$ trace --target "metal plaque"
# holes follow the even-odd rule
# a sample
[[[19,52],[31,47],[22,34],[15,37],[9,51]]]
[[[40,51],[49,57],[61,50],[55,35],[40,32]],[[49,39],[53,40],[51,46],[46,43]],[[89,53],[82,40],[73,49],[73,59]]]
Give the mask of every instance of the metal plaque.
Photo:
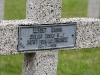
[[[18,43],[18,51],[22,51],[37,50],[43,50],[47,49],[45,50],[50,49],[48,50],[52,49],[61,48],[74,47],[75,45],[75,39],[76,27],[76,23],[71,23],[73,24],[58,24],[46,25],[42,25],[26,26],[19,26],[19,36],[18,40],[19,38]]]

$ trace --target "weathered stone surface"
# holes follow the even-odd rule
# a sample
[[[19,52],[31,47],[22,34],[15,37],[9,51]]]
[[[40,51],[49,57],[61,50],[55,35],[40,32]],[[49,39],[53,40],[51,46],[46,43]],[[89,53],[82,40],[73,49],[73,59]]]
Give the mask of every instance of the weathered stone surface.
[[[100,46],[100,21],[99,19],[83,18],[72,18],[68,19],[60,19],[62,20],[58,22],[61,23],[75,22],[77,23],[76,38],[76,44],[75,48],[73,48],[61,49],[64,50],[74,49],[83,48],[89,48],[96,47]],[[33,74],[40,75],[38,74],[44,75],[48,74],[48,73],[52,75],[56,75],[57,66],[58,50],[55,50],[51,51],[39,51],[35,53],[34,54],[34,50],[32,54],[32,52],[22,52],[25,53],[24,60],[24,62],[23,75],[29,75]],[[22,20],[20,21],[15,20],[11,21],[0,21],[0,37],[1,35],[0,40],[0,55],[14,54],[18,54],[20,52],[17,52],[18,38],[18,26],[23,24],[24,25],[31,24],[35,24],[35,22],[27,20]],[[53,69],[53,73],[52,71]]]
[[[76,36],[76,44],[75,49],[82,48],[89,48],[96,47],[100,46],[100,27],[99,29],[100,25],[100,20],[99,19],[87,18],[72,18],[68,19],[62,19],[61,21],[62,23],[71,22],[76,22],[77,23]]]
[[[4,1],[6,0],[0,0],[0,20],[3,20],[4,18]]]
[[[100,18],[100,0],[88,0],[88,17],[96,18]]]
[[[27,7],[26,18],[37,22],[40,24],[48,24],[55,23],[59,22],[61,15],[61,2],[62,4],[61,0],[27,0],[27,6],[26,4]]]
[[[56,51],[58,50],[52,51],[48,50],[50,51],[39,51],[35,53],[27,54],[29,53],[25,54],[24,55],[24,62],[23,71],[23,75],[56,75],[58,59],[58,51]],[[60,21],[61,11],[61,0],[27,0],[27,12],[26,17],[29,21],[30,20],[37,22],[39,24],[49,24],[56,23]]]
[[[52,51],[41,51],[34,53],[24,54],[24,62],[23,75],[56,75],[57,74],[57,70],[58,56],[58,51],[56,50],[57,51],[54,50]]]
[[[38,24],[45,24],[62,23],[75,22],[77,23],[76,36],[76,46],[74,48],[70,48],[62,49],[63,50],[73,49],[82,48],[88,48],[100,46],[99,36],[100,32],[99,25],[100,27],[100,21],[99,19],[81,18],[76,18],[64,19],[60,19],[61,7],[61,0],[27,0],[27,20],[19,20],[21,21],[16,20],[10,21],[0,21],[0,51],[0,55],[5,55],[12,54],[25,53],[24,56],[23,74],[24,75],[56,75],[58,58],[58,50],[62,50],[61,49],[53,50],[47,50],[37,51],[23,52],[19,52],[17,51],[18,41],[18,27],[19,25],[23,25]]]
[[[75,22],[77,23],[76,38],[76,45],[74,49],[81,48],[86,48],[99,47],[100,45],[100,27],[99,29],[100,25],[100,21],[99,19],[87,18],[72,18],[66,19],[67,18],[63,19],[60,19],[62,20],[58,22],[60,23]],[[15,20],[11,21],[0,21],[0,37],[1,35],[0,40],[0,55],[16,54],[21,53],[19,52],[17,52],[18,38],[18,26],[20,25],[24,25],[35,24],[35,22],[28,20],[24,20],[16,21],[18,20]],[[61,49],[64,50],[72,49],[74,48],[69,48],[67,49]],[[31,53],[31,51],[29,52],[21,52],[23,53]]]
[[[33,21],[19,20],[11,20],[7,21],[0,21],[0,37],[1,35],[0,40],[0,55],[13,54],[19,53],[17,52],[18,38],[18,26],[23,24],[26,25],[30,25],[31,23],[35,24],[34,23]]]

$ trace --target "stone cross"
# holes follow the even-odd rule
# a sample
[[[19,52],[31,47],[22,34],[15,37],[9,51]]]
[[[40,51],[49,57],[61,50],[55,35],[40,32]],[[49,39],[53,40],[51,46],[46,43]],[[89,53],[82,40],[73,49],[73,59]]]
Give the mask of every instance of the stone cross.
[[[100,0],[88,0],[88,17],[99,18],[100,18]]]
[[[67,50],[71,49],[88,48],[96,47],[100,46],[100,21],[99,19],[83,18],[68,18],[70,19],[64,18],[60,18],[61,12],[61,0],[27,0],[27,10],[26,19],[24,20],[10,20],[8,21],[4,20],[0,21],[0,55],[18,54],[24,53],[24,60],[23,71],[23,75],[56,75],[58,59],[58,50]],[[72,24],[74,23],[76,24],[76,28],[75,31],[76,35],[74,35],[75,39],[75,46],[73,47],[58,49],[60,48],[56,49],[52,50],[53,49],[42,50],[38,51],[38,50],[29,51],[25,51],[19,52],[18,49],[19,43],[19,39],[21,40],[23,39],[19,37],[19,27],[21,26],[23,27],[28,26],[28,27],[32,26],[37,25],[37,26],[43,24],[49,25],[56,24],[69,24],[69,27],[71,23]],[[65,32],[69,31],[66,28]],[[26,31],[22,31],[26,33],[28,32]],[[70,35],[70,34],[72,31],[67,34]],[[59,41],[60,40],[56,41],[59,42]],[[69,42],[71,41],[69,40],[68,40]],[[25,47],[23,46],[22,46],[23,48]]]
[[[0,19],[1,21],[4,17],[4,0],[0,0]]]

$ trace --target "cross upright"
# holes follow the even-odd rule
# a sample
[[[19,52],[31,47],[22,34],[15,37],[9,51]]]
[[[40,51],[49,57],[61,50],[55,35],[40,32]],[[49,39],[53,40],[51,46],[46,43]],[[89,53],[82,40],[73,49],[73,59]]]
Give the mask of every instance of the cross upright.
[[[99,18],[100,14],[100,0],[88,0],[88,17],[90,17]]]
[[[4,1],[6,0],[0,0],[0,19],[1,21],[4,17]]]
[[[100,46],[100,25],[100,21],[99,19],[85,18],[68,18],[70,19],[65,18],[61,18],[61,0],[27,0],[26,20],[10,20],[8,21],[4,20],[0,21],[0,55],[1,55],[15,54],[24,53],[24,60],[23,71],[23,75],[56,75],[58,59],[58,50],[65,50],[74,49],[85,48],[89,48],[96,47]],[[39,47],[40,50],[37,49],[37,45],[38,45],[36,41],[30,42],[31,41],[27,40],[28,43],[26,45],[22,45],[26,43],[27,36],[29,33],[29,39],[33,39],[33,33],[35,34],[40,33],[44,35],[44,31],[45,33],[49,33],[52,34],[49,31],[53,30],[52,31],[56,36],[56,31],[57,33],[57,37],[55,38],[55,37],[49,35],[48,38],[54,38],[57,44],[53,45],[54,47],[48,47],[44,46],[45,48],[40,47],[40,44]],[[42,36],[36,38],[47,39]],[[33,47],[34,46],[27,46],[32,44],[37,44]],[[67,46],[70,44],[71,47],[66,48],[65,46]],[[42,27],[43,30],[41,30],[41,26],[39,25],[43,25],[44,27],[44,28]],[[54,28],[53,25],[55,26],[56,29],[52,29],[50,30],[50,28]],[[55,47],[55,45],[59,45],[56,47],[58,47],[57,49],[53,48]],[[72,25],[74,24],[75,25],[74,30],[72,26]],[[61,38],[58,38],[59,36],[58,34],[60,34]],[[31,47],[31,51],[26,50],[29,49],[30,49]],[[72,34],[73,31],[76,34]],[[63,36],[66,36],[68,35],[68,37],[64,37]],[[44,42],[45,41],[42,41],[42,45]],[[61,48],[59,49],[59,46],[61,46]],[[32,50],[34,48],[37,50]],[[62,39],[61,40],[62,36],[64,38]],[[56,27],[57,25],[59,28]],[[46,50],[42,50],[45,49],[46,47]],[[68,27],[68,28],[66,27],[67,25]],[[62,34],[59,33],[63,33],[62,32],[64,33]],[[23,51],[19,51],[22,50],[24,50]],[[38,25],[38,29],[37,27]],[[45,31],[46,29],[47,31]],[[24,42],[23,40],[24,38]],[[45,42],[47,42],[46,40]],[[49,43],[51,43],[50,41]],[[49,45],[48,43],[47,45]],[[73,44],[73,48],[72,46]],[[63,26],[65,27],[62,27]],[[26,37],[23,37],[24,36]],[[48,49],[49,48],[51,49]]]

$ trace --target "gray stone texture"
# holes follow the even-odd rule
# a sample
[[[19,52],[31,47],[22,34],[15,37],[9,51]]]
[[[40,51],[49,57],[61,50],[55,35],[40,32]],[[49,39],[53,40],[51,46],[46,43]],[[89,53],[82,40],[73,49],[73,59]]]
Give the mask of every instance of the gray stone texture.
[[[27,0],[26,4],[27,3],[26,7],[27,5],[26,18],[29,19],[30,19],[34,21],[39,23],[40,24],[48,24],[55,23],[59,22],[61,14],[61,0]]]
[[[57,67],[58,57],[58,51],[54,50],[52,51],[42,51],[34,53],[26,54],[24,54],[24,62],[23,75],[56,75],[57,71]]]
[[[0,20],[3,20],[4,18],[4,0],[0,0]]]
[[[99,19],[87,18],[70,18],[68,19],[64,18],[60,20],[59,23],[70,23],[75,22],[77,23],[76,36],[76,46],[73,48],[59,49],[51,51],[49,50],[48,52],[47,50],[41,51],[26,52],[22,52],[22,53],[26,53],[24,55],[24,62],[23,71],[23,75],[56,75],[58,54],[58,50],[66,50],[73,49],[86,48],[99,47],[100,45],[100,21]],[[17,51],[18,39],[18,26],[21,25],[26,25],[35,24],[37,23],[30,20],[13,20],[11,21],[0,21],[0,37],[1,35],[0,40],[0,55],[17,54],[21,53]]]
[[[6,21],[0,21],[0,55],[13,54],[19,53],[17,52],[18,38],[18,26],[23,24],[26,25],[30,25],[30,23],[35,23],[33,21],[29,21],[28,19],[28,21],[24,20],[10,20],[8,21],[4,20]]]
[[[89,18],[73,18],[65,19],[67,18],[63,18],[58,22],[60,23],[64,23],[75,22],[77,23],[76,36],[76,46],[73,48],[69,48],[63,49],[61,50],[75,49],[82,48],[86,48],[99,47],[100,45],[100,21],[99,19]],[[0,21],[0,37],[1,35],[0,40],[0,55],[16,54],[23,53],[31,53],[31,50],[30,52],[19,52],[17,51],[18,39],[18,26],[21,25],[26,25],[35,24],[37,23],[30,20],[13,20],[11,21]],[[32,52],[36,52],[37,51],[32,51]]]
[[[24,62],[23,71],[23,75],[56,75],[58,59],[58,50],[53,51],[47,50],[49,51],[40,51],[33,53],[29,54],[29,53],[24,54]],[[49,24],[56,23],[60,21],[61,9],[61,0],[27,0],[27,11],[26,16],[27,20],[31,20],[37,22],[39,24]]]
[[[71,18],[69,19],[61,19],[62,24],[63,23],[70,22],[76,22],[77,23],[76,36],[76,45],[74,49],[85,48],[99,47],[100,45],[100,27],[99,29],[100,25],[100,20],[99,19],[89,18]]]
[[[4,21],[0,21],[0,55],[17,54],[21,53],[25,53],[24,56],[23,74],[24,75],[56,75],[58,59],[58,50],[65,50],[81,48],[87,48],[96,47],[100,46],[100,28],[100,21],[99,19],[83,18],[78,18],[60,19],[61,9],[61,0],[27,0],[27,16],[25,20],[16,20]],[[34,51],[26,52],[28,51],[23,52],[19,52],[17,51],[18,41],[18,27],[19,25],[23,25],[40,24],[45,24],[62,23],[72,23],[75,22],[77,23],[76,36],[76,44],[74,48],[68,48],[62,49],[50,50]]]
[[[88,0],[88,17],[96,18],[100,18],[100,0]]]

